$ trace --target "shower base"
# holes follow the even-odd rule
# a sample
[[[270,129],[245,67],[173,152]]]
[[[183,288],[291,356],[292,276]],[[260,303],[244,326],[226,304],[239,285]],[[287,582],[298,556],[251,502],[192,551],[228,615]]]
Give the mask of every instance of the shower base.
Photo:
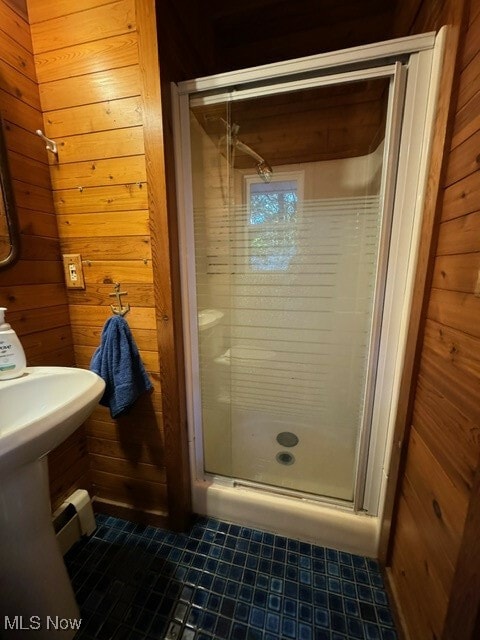
[[[232,405],[229,438],[225,434],[224,423],[213,413],[205,412],[205,420],[210,429],[210,437],[205,443],[205,459],[208,472],[296,491],[310,493],[314,496],[328,496],[338,500],[351,501],[353,497],[355,454],[355,440],[351,431],[339,429],[333,425],[318,425],[313,417],[309,424],[302,423],[294,416],[277,416],[264,412]],[[292,433],[298,440],[294,446],[282,446],[277,439],[280,433]]]
[[[205,458],[210,476],[193,484],[194,511],[200,514],[342,550],[376,558],[379,518],[355,512],[348,506],[332,504],[331,500],[345,501],[345,505],[352,500],[355,443],[339,430],[315,427],[297,422],[290,416],[277,417],[247,408],[231,406],[231,429],[229,437],[225,438],[224,422],[214,415],[204,414],[205,420],[210,420],[210,446],[205,446]],[[293,433],[298,439],[298,443],[289,447],[280,445],[276,437],[283,432]],[[286,454],[294,457],[293,463],[282,465],[278,458]],[[320,496],[331,496],[323,501]],[[287,495],[296,491],[299,495]]]
[[[379,530],[379,518],[359,513],[333,505],[329,505],[306,499],[279,495],[260,489],[236,485],[219,479],[202,480],[193,482],[193,509],[197,513],[246,526],[252,527],[320,545],[370,557],[377,557]]]

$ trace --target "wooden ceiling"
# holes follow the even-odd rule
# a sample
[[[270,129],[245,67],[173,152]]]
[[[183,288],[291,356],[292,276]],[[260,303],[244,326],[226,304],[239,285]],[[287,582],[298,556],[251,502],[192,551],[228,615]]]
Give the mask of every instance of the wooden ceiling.
[[[380,79],[330,87],[324,87],[230,103],[230,122],[238,125],[237,139],[249,146],[272,166],[278,166],[294,163],[303,163],[366,155],[374,150],[383,137],[388,80]],[[193,110],[198,121],[219,148],[225,152],[226,134],[225,121],[227,117],[225,104],[196,107]],[[236,149],[234,167],[243,169],[256,167],[256,160]]]
[[[207,75],[362,45],[392,38],[397,0],[212,0],[201,4],[204,24],[197,46],[198,53],[206,46],[210,56],[210,69]],[[238,138],[267,160],[272,166],[297,162],[306,162],[364,155],[372,151],[379,142],[379,131],[383,129],[386,93],[384,81],[375,81],[240,102],[232,104],[231,120],[239,125]],[[199,122],[215,140],[225,134],[218,116],[225,118],[224,107],[209,107],[195,110]],[[234,165],[239,168],[255,167],[255,160],[237,150]],[[180,0],[194,5],[198,0]]]
[[[205,18],[209,24],[213,35],[216,72],[241,68],[356,46],[388,39],[392,36],[396,0],[213,0],[203,4]]]

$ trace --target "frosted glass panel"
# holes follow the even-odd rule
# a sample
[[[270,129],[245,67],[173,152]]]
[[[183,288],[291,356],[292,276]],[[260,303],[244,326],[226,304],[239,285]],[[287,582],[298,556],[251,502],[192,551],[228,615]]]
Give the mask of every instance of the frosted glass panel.
[[[372,329],[372,314],[381,226],[381,180],[386,81],[369,82],[369,91],[375,90],[381,109],[370,129],[362,154],[345,143],[332,144],[328,155],[323,145],[316,154],[303,152],[298,140],[298,124],[291,152],[283,151],[283,164],[277,164],[276,142],[284,148],[289,135],[271,136],[270,147],[265,146],[274,117],[253,126],[254,110],[272,112],[272,98],[262,98],[245,105],[229,105],[220,116],[218,104],[211,114],[204,109],[192,109],[191,128],[193,155],[195,253],[204,454],[206,472],[351,501],[359,435],[365,403],[367,358]],[[332,88],[304,92],[316,107],[303,116],[310,128],[315,121],[319,130],[327,117],[326,107]],[[271,170],[266,180],[255,168],[264,158]],[[298,100],[300,123],[306,95]],[[288,109],[296,108],[295,93],[290,99]],[[366,88],[360,85],[357,92],[356,99]],[[255,143],[263,145],[261,158]],[[325,127],[333,127],[332,114]],[[267,131],[261,139],[255,131]]]

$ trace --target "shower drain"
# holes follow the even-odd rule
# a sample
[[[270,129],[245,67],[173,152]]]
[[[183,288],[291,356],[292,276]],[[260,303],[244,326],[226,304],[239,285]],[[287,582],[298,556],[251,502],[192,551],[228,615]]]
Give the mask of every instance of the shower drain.
[[[282,432],[277,435],[276,439],[279,444],[284,447],[293,447],[297,445],[299,441],[299,439],[294,433],[290,432]]]
[[[294,464],[295,460],[295,458],[291,453],[287,452],[279,452],[276,456],[276,460],[281,464],[286,465],[290,465]]]

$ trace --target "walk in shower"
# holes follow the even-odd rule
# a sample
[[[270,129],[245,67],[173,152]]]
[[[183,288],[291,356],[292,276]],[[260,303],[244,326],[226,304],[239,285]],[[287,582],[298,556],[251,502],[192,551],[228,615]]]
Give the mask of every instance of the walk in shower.
[[[372,553],[375,535],[373,523],[381,508],[384,473],[389,453],[415,256],[435,85],[431,78],[435,39],[432,34],[182,83],[176,93],[178,194],[181,212],[180,225],[194,506],[197,511],[268,527],[276,519],[275,528],[297,516],[304,535],[316,538],[321,521],[314,517],[309,528],[304,510],[364,520],[370,540],[348,548]]]

